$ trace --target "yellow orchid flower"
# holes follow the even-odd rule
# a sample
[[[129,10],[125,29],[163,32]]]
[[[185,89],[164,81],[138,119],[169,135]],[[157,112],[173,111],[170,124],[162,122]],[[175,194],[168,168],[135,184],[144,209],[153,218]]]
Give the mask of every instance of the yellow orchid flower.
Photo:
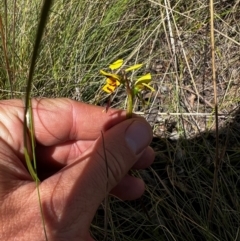
[[[127,118],[132,118],[133,102],[135,97],[142,98],[139,94],[139,92],[145,88],[147,88],[152,91],[155,91],[154,88],[149,85],[151,81],[152,78],[150,73],[147,74],[140,77],[135,80],[128,78],[127,73],[127,72],[136,70],[142,67],[144,65],[142,64],[137,64],[127,68],[122,72],[119,74],[111,73],[100,70],[100,73],[106,77],[106,83],[103,87],[102,90],[107,93],[111,94],[115,91],[118,86],[122,84],[125,86],[127,94],[128,99],[127,102]],[[115,70],[120,68],[123,64],[123,61],[124,60],[120,59],[109,65],[109,69],[113,72]],[[111,95],[109,101],[109,107],[111,100]],[[105,111],[107,112],[108,107]]]
[[[116,88],[120,85],[121,81],[121,76],[116,74],[112,74],[104,71],[102,70],[100,70],[100,73],[106,77],[107,77],[106,81],[106,85],[103,86],[102,90],[109,94],[114,92]]]
[[[119,86],[120,84],[121,83],[117,80],[113,78],[107,78],[106,81],[108,85],[115,86]]]
[[[106,83],[107,81],[107,84],[103,86],[102,90],[105,91],[105,92],[110,94],[114,92],[116,88],[120,85],[120,82],[118,80],[111,78],[107,78]]]
[[[114,92],[116,88],[121,84],[119,83],[123,83],[124,82],[123,78],[124,79],[122,75],[115,74],[103,71],[104,70],[100,70],[100,73],[106,77],[108,78],[106,80],[107,84],[103,86],[102,90],[106,92],[106,93],[110,93]],[[123,59],[120,59],[109,65],[109,69],[114,70],[119,69],[123,64]],[[138,64],[134,65],[129,67],[130,68],[125,69],[125,73],[126,72],[138,69],[142,67],[144,65],[142,64]]]
[[[134,92],[137,93],[142,90],[143,90],[144,87],[146,87],[152,91],[153,92],[155,91],[154,88],[153,88],[148,84],[150,83],[152,78],[150,73],[149,73],[145,75],[137,79],[137,80],[134,85]]]

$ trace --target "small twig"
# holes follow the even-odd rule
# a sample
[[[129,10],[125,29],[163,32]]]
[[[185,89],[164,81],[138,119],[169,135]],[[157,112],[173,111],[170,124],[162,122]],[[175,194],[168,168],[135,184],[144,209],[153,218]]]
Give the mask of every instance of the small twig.
[[[231,41],[239,46],[240,46],[240,42],[238,42],[232,38],[231,38],[225,34],[216,29],[213,30],[218,33],[227,39]]]
[[[13,16],[13,36],[12,34],[13,41],[12,48],[15,53],[16,50],[15,48],[16,42],[15,32],[16,28],[15,30],[16,26],[16,11],[17,7],[16,0],[14,0]],[[12,83],[15,83],[16,77],[15,69],[16,67],[15,58],[15,54],[13,54],[12,61],[13,64],[12,69]]]
[[[210,113],[190,112],[178,113],[174,112],[156,112],[158,113],[153,113],[159,116],[198,116],[211,117],[215,114],[212,113]],[[230,117],[229,114],[229,113],[224,114],[223,112],[221,115],[218,115],[218,118],[231,118],[231,119],[234,117]],[[148,113],[148,112],[137,111],[133,113],[136,113],[134,114],[140,115],[151,114],[151,112]]]
[[[214,165],[214,175],[212,193],[211,198],[208,215],[208,221],[210,222],[212,218],[213,211],[217,186],[218,180],[218,172],[220,159],[219,156],[219,149],[218,144],[219,140],[218,135],[218,111],[217,92],[216,74],[215,61],[215,48],[214,29],[214,11],[213,0],[210,0],[210,29],[211,37],[210,35],[211,40],[212,64],[212,74],[214,93],[214,101],[215,119],[215,123],[216,143],[215,158]]]

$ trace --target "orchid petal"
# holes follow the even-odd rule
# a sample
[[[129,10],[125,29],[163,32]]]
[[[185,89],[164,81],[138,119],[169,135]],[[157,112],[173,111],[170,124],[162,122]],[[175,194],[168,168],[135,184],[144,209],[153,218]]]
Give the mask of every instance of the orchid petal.
[[[117,80],[110,77],[111,78],[107,78],[106,80],[107,84],[114,86],[119,86],[120,84],[121,83]]]
[[[120,59],[114,62],[115,63],[110,64],[109,68],[112,70],[114,70],[120,68],[123,64],[123,59]]]
[[[126,72],[138,69],[142,67],[144,65],[142,64],[137,64],[135,65],[128,67],[130,68],[125,69]]]
[[[111,94],[113,91],[114,93],[114,91],[116,88],[116,86],[111,86],[113,85],[105,84],[107,85],[103,86],[102,90],[106,92],[107,93]]]
[[[151,77],[152,78],[150,73],[147,74],[137,79],[136,84],[149,83],[151,81]]]
[[[109,73],[102,70],[100,70],[100,73],[108,78],[114,79],[120,82],[122,82],[120,80],[120,76],[118,75]]]
[[[144,83],[141,84],[149,89],[153,92],[155,91],[155,89],[149,85]]]
[[[135,95],[139,93],[140,91],[144,89],[144,87],[148,88],[149,89],[153,92],[155,91],[155,89],[149,85],[144,83],[137,85],[134,86],[134,91]]]

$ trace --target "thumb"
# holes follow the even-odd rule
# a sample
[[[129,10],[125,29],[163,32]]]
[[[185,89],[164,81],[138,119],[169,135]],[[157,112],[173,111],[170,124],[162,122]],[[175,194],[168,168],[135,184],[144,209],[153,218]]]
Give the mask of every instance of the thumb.
[[[61,217],[61,223],[58,219],[58,223],[64,230],[64,226],[69,228],[69,222],[75,226],[70,229],[76,231],[76,235],[83,230],[78,226],[85,227],[87,231],[98,207],[108,192],[117,185],[139,158],[150,143],[152,138],[152,130],[148,123],[143,119],[137,118],[133,118],[122,122],[109,129],[98,138],[92,147],[87,150],[83,155],[70,165],[64,168],[57,174],[45,180],[56,185],[48,185],[52,190],[46,191],[52,193],[51,202],[51,206],[54,217]],[[84,221],[81,226],[81,221]]]
[[[97,150],[96,156],[95,158],[99,160],[99,164],[101,164],[101,168],[100,170],[95,168],[93,171],[102,175],[102,181],[107,178],[109,188],[108,192],[119,183],[123,177],[127,174],[129,170],[136,162],[150,143],[152,138],[152,132],[151,128],[147,122],[142,119],[137,118],[135,119],[127,120],[117,125],[113,128],[106,132],[97,142],[93,149],[93,153]],[[102,174],[98,172],[101,170]],[[108,168],[106,168],[106,163]]]

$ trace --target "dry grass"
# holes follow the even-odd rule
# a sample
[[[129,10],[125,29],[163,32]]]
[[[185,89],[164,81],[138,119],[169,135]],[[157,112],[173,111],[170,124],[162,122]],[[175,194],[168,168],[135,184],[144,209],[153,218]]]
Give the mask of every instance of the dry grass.
[[[178,1],[116,1],[73,1],[55,1],[50,14],[50,18],[44,34],[33,82],[32,96],[53,97],[67,97],[94,104],[103,105],[108,97],[100,90],[104,80],[99,74],[99,70],[106,67],[118,58],[124,58],[127,65],[138,63],[145,63],[146,67],[142,72],[152,72],[154,86],[157,91],[153,94],[143,93],[144,98],[148,103],[147,107],[135,102],[135,112],[145,116],[154,129],[154,139],[152,145],[156,152],[156,160],[151,168],[134,173],[146,180],[146,193],[141,201],[125,202],[111,198],[109,223],[107,231],[108,240],[234,240],[240,240],[239,228],[240,224],[240,179],[240,120],[239,116],[240,32],[239,15],[240,5],[239,1],[220,1],[214,3],[215,31],[215,50],[219,132],[219,151],[220,165],[212,219],[208,221],[208,216],[214,174],[214,160],[216,143],[214,109],[214,94],[212,80],[209,3],[205,1],[182,0]],[[22,1],[18,0],[14,13],[14,5],[9,2],[6,19],[4,13],[4,4],[0,3],[1,15],[6,36],[7,53],[11,77],[10,82],[6,68],[6,57],[0,54],[1,99],[10,98],[10,83],[12,83],[14,98],[22,97],[29,66],[39,14],[39,1],[35,0]],[[105,234],[102,209],[100,207],[92,225],[92,234],[98,240],[102,240]],[[120,88],[113,101],[113,107],[125,108],[125,94]],[[151,220],[146,217],[145,208]]]

